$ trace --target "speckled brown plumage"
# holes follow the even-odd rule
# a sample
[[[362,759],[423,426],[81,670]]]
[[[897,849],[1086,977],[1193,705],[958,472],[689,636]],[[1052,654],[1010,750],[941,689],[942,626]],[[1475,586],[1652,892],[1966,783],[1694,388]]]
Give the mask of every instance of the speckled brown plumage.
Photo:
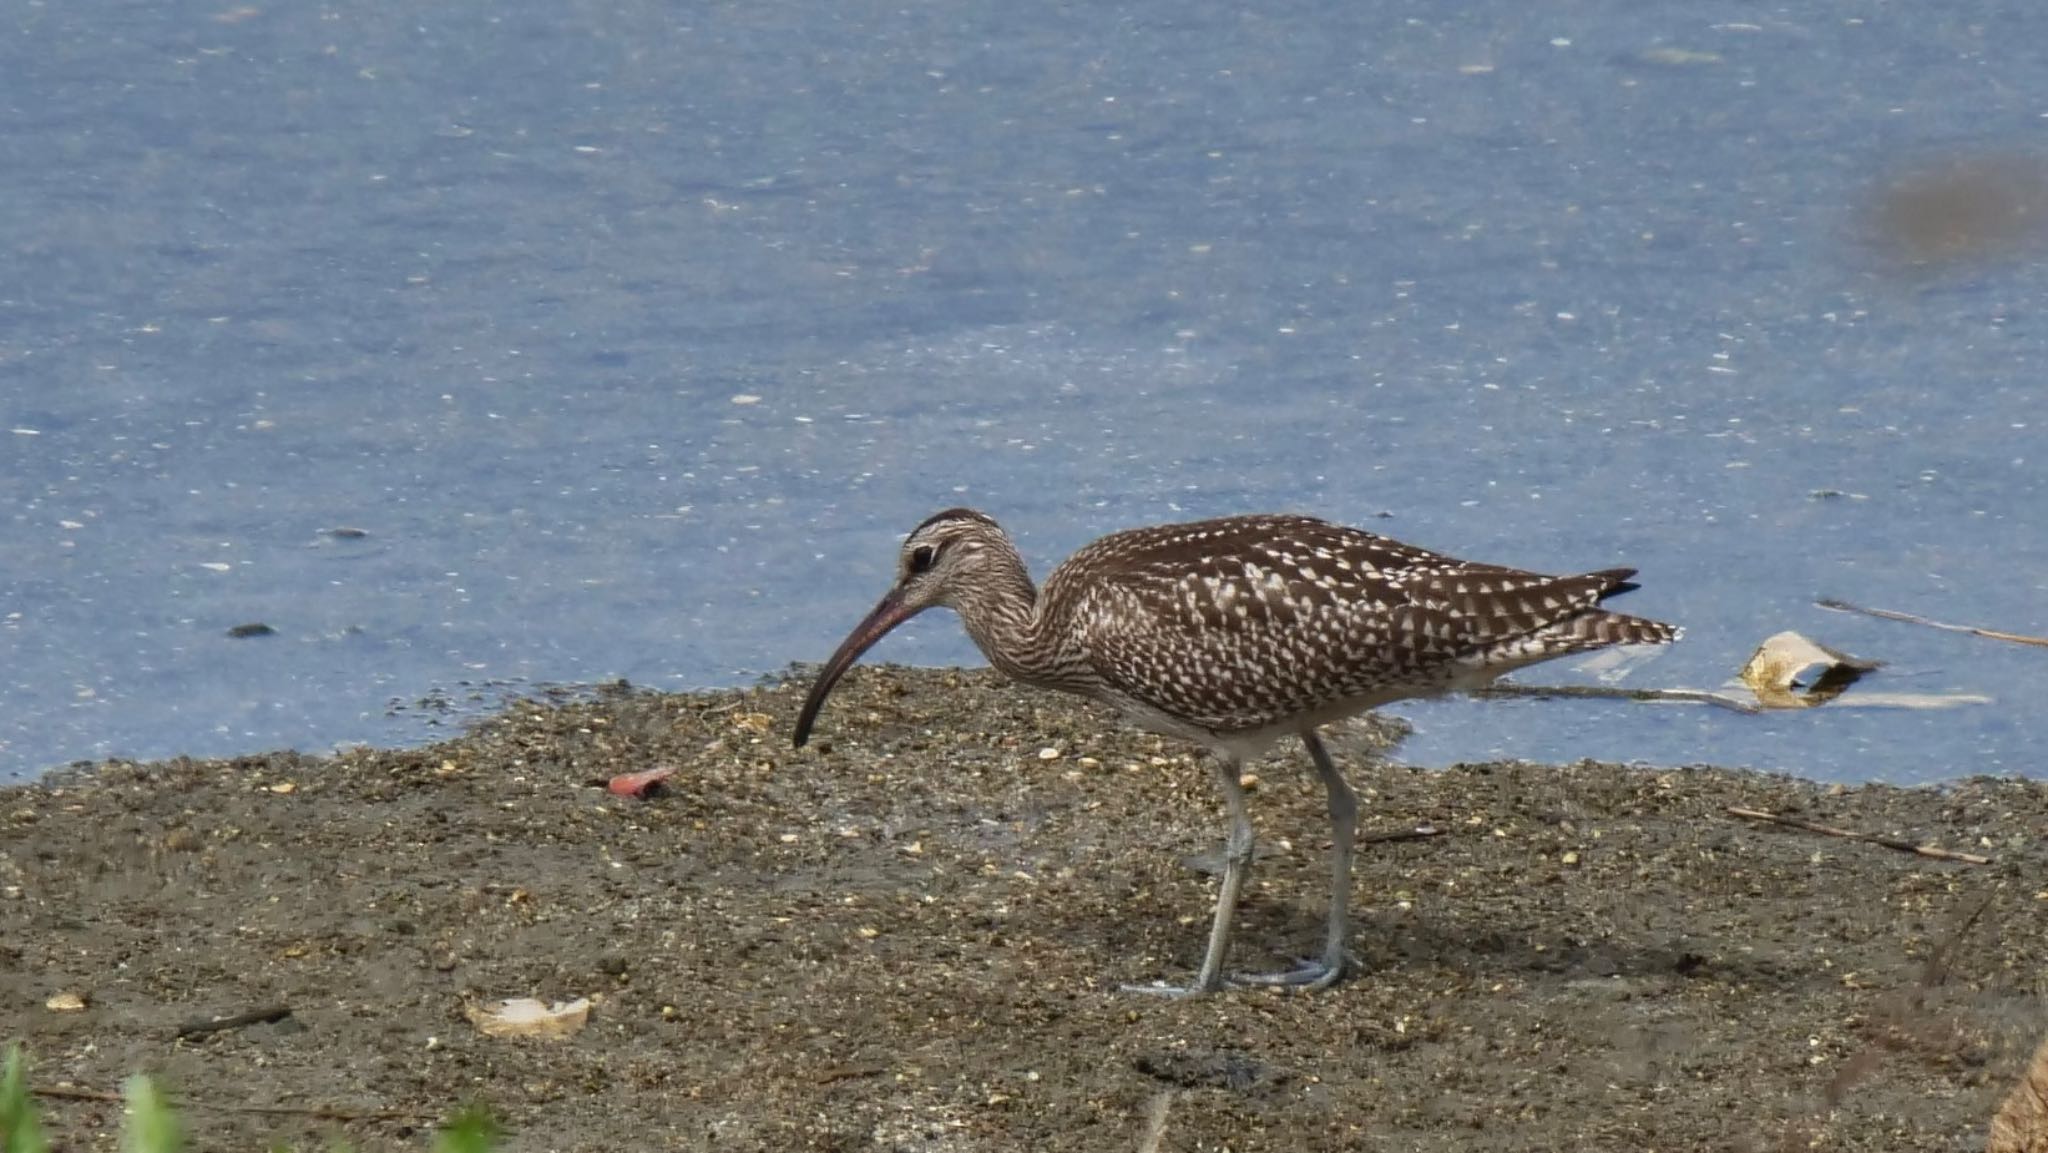
[[[1084,667],[1110,699],[1130,701],[1217,736],[1251,734],[1336,709],[1345,715],[1399,698],[1467,687],[1528,663],[1613,643],[1671,640],[1670,627],[1597,609],[1600,597],[1627,587],[1625,568],[1560,578],[1461,561],[1365,532],[1298,515],[1231,518],[1117,532],[1082,549],[1048,577],[1033,630],[1060,651],[1059,667]]]
[[[1250,831],[1237,781],[1238,765],[1284,736],[1300,735],[1329,791],[1335,840],[1331,940],[1320,965],[1270,979],[1322,987],[1341,975],[1353,802],[1314,732],[1317,725],[1400,699],[1472,688],[1531,663],[1615,644],[1666,643],[1680,634],[1672,625],[1603,610],[1601,599],[1633,588],[1625,567],[1560,578],[1456,559],[1353,528],[1294,514],[1242,516],[1128,530],[1103,537],[1075,553],[1036,588],[1010,540],[993,519],[972,509],[948,509],[925,520],[902,543],[897,584],[827,663],[799,718],[795,742],[802,745],[831,686],[862,652],[895,625],[929,606],[952,607],[995,668],[1024,682],[1104,700],[1151,729],[1201,742],[1213,751],[1232,822],[1231,857],[1249,861]],[[1192,992],[1216,988],[1242,867],[1228,868],[1207,959]]]

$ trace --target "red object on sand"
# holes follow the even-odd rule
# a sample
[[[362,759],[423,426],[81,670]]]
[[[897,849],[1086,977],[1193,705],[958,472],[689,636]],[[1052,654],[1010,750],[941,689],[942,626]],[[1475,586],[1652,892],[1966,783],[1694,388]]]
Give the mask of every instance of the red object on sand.
[[[618,796],[645,798],[656,785],[672,775],[676,771],[674,767],[665,767],[616,776],[610,779],[607,785],[608,792]]]

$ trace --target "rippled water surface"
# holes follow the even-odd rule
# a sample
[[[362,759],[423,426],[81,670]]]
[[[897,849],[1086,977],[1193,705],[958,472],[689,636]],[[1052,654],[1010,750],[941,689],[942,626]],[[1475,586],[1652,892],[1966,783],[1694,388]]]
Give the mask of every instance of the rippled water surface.
[[[612,676],[672,689],[741,683],[826,654],[888,583],[897,536],[937,507],[969,502],[1003,519],[1039,572],[1101,531],[1242,510],[1306,510],[1465,555],[1554,571],[1634,564],[1643,586],[1627,607],[1687,625],[1685,643],[1630,670],[1627,685],[1717,686],[1764,636],[1787,627],[1888,664],[1876,687],[1987,695],[1993,703],[1942,713],[1835,708],[1767,717],[1587,701],[1409,705],[1420,764],[1498,755],[1746,764],[1832,779],[1932,780],[1975,771],[2048,775],[2048,651],[1818,610],[1821,595],[2027,633],[2048,633],[2047,273],[2004,209],[2028,205],[2048,124],[2048,9],[2015,1],[1974,7],[1592,3],[1549,14],[1518,4],[1073,5],[817,3],[246,7],[90,1],[18,8],[0,61],[0,779],[70,760],[428,739],[443,703]],[[932,613],[877,649],[876,660],[978,662],[952,618]],[[1991,190],[1886,205],[1887,189],[1979,156]],[[1553,665],[1523,679],[1590,682],[1595,672]]]

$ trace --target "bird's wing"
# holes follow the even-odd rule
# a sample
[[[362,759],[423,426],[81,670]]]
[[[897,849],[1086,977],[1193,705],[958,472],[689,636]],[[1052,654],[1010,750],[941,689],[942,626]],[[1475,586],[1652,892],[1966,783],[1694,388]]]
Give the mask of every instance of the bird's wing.
[[[1085,661],[1104,684],[1128,699],[1215,730],[1254,728],[1412,683],[1419,693],[1449,679],[1475,656],[1589,610],[1629,575],[1624,569],[1564,578],[1462,561],[1380,536],[1309,517],[1231,517],[1113,534],[1083,549],[1049,577],[1043,593],[1076,647],[1067,659]]]

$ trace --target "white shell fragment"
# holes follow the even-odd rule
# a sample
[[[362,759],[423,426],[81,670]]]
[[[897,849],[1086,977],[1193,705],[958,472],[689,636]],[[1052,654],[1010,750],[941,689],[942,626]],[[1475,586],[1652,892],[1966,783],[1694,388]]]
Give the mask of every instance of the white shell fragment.
[[[486,1004],[465,1006],[465,1013],[480,1032],[487,1036],[562,1038],[570,1036],[581,1030],[587,1022],[591,1004],[588,998],[579,998],[573,1001],[548,1004],[534,998],[516,998]]]
[[[1797,632],[1786,630],[1765,639],[1739,673],[1742,681],[1755,692],[1759,703],[1766,708],[1809,708],[1835,698],[1866,673],[1881,667],[1881,662],[1860,659],[1819,644]],[[1811,680],[1802,685],[1801,676],[1817,669]]]

